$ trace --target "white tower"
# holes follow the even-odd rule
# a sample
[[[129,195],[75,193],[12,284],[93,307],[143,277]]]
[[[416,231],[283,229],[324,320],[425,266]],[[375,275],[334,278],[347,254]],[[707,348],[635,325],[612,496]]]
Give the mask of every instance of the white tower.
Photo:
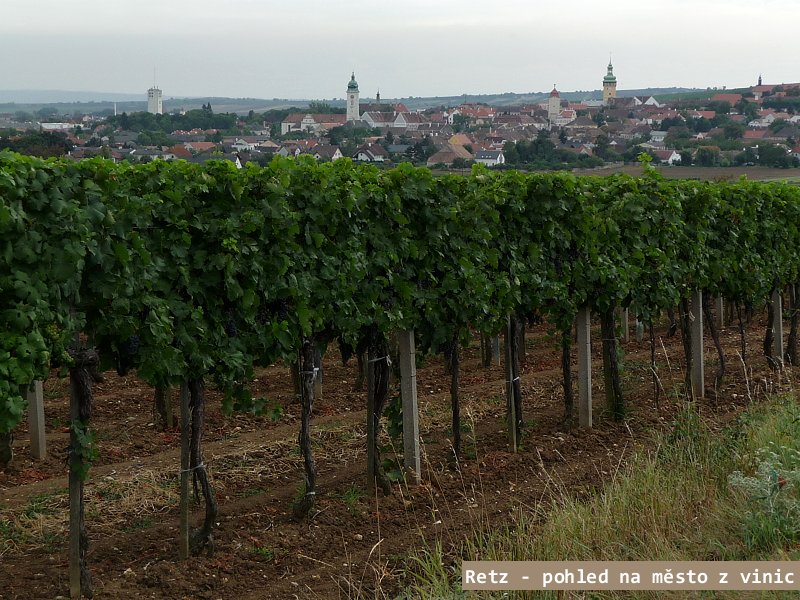
[[[347,122],[356,121],[360,120],[359,89],[353,73],[352,73],[350,82],[348,83],[347,90],[347,109],[346,118]]]
[[[554,87],[550,94],[548,101],[548,120],[551,126],[554,125],[556,120],[559,116],[561,109],[561,102],[560,95],[554,84]]]
[[[152,114],[163,114],[162,91],[158,88],[154,86],[148,90],[147,94],[148,96],[148,106],[147,111]]]

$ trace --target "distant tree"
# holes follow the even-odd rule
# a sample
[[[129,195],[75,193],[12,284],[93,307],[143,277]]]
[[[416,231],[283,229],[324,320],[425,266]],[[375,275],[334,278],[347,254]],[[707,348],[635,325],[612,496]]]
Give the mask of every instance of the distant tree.
[[[785,127],[788,123],[785,119],[779,118],[773,121],[768,127],[771,132],[776,132]]]
[[[517,148],[517,144],[513,142],[506,142],[503,147],[503,153],[507,163],[513,165],[519,164],[520,160],[519,153]]]
[[[45,106],[36,111],[35,116],[40,119],[45,120],[52,119],[59,115],[59,111],[55,107],[51,107]]]
[[[689,124],[692,129],[695,133],[708,132],[712,128],[712,124],[710,120],[704,117],[690,119]]]
[[[734,164],[739,165],[752,165],[758,163],[758,155],[755,148],[751,147],[747,147],[744,151],[738,154],[734,158]]]
[[[724,114],[729,114],[731,111],[731,104],[727,101],[712,101],[707,104],[708,110],[712,110],[717,113]]]
[[[406,153],[411,160],[418,163],[424,163],[437,152],[437,149],[430,137],[426,137],[410,147]]]
[[[743,135],[746,128],[743,124],[738,123],[731,121],[724,125],[723,130],[723,134],[725,138],[730,140],[737,139],[741,139]]]
[[[595,143],[594,154],[604,159],[605,159],[609,150],[610,146],[610,140],[607,134],[603,133],[596,138]]]
[[[558,137],[559,141],[563,144],[567,144],[568,138],[565,128],[561,128],[559,132]]]
[[[472,160],[460,157],[458,157],[453,160],[452,167],[456,169],[466,169],[471,168],[472,165],[476,163]]]
[[[16,135],[16,130],[13,137],[0,137],[0,150],[6,149],[23,154],[42,157],[54,157],[64,155],[72,149],[73,145],[69,142],[64,134],[59,132],[43,132],[29,131],[20,136]]]
[[[800,111],[800,98],[796,96],[791,97],[787,96],[782,98],[781,97],[765,98],[761,105],[765,108],[771,108],[788,112],[790,111],[794,113]]]
[[[458,133],[467,130],[471,118],[467,115],[461,114],[457,114],[453,116],[453,130]]]
[[[137,143],[146,146],[169,146],[175,144],[175,139],[172,137],[162,132],[155,131],[151,132],[140,132],[137,136]]]
[[[34,120],[34,116],[32,113],[25,111],[16,111],[14,114],[15,121],[20,123],[31,122]]]
[[[783,168],[788,168],[795,165],[796,162],[784,147],[771,144],[761,144],[758,149],[758,163],[763,166]]]
[[[679,116],[675,117],[668,117],[662,120],[660,128],[661,131],[667,131],[673,127],[684,126],[686,122],[682,117]]]
[[[314,114],[346,114],[346,108],[342,107],[340,108],[336,108],[325,102],[313,101],[309,103],[307,111]]]
[[[745,115],[746,119],[749,121],[756,119],[758,111],[758,106],[753,102],[748,102],[746,98],[743,97],[740,101],[736,103],[735,107],[738,113]]]
[[[700,148],[699,147],[695,156],[695,163],[699,166],[704,166],[709,167],[718,165],[720,160],[720,155],[718,149],[705,146]]]
[[[690,150],[682,150],[680,153],[681,161],[681,165],[688,166],[692,164],[692,154]]]

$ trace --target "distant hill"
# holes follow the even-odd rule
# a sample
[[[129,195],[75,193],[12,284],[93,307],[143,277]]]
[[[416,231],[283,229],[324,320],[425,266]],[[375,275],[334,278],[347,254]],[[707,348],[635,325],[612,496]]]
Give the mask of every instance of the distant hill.
[[[117,113],[142,111],[146,110],[145,94],[130,94],[95,92],[80,92],[53,90],[0,90],[0,112],[11,113],[18,111],[34,112],[43,108],[57,109],[61,114],[81,113],[112,114],[116,102]],[[252,110],[257,112],[294,106],[301,107],[307,106],[312,99],[278,99],[207,97],[176,98],[165,96],[164,107],[166,111],[196,109],[209,102],[215,112],[231,112],[245,114]],[[387,103],[402,102],[412,111],[443,106],[455,106],[464,102],[489,104],[500,107],[541,102],[548,97],[550,91],[542,92],[490,94],[429,97],[411,97],[382,100]],[[618,91],[619,97],[638,96],[655,96],[659,98],[701,97],[721,91],[671,87],[673,88],[650,88]],[[584,91],[561,92],[561,97],[570,101],[599,100],[603,97],[600,89]],[[345,107],[344,99],[320,100],[336,107]],[[368,102],[371,98],[361,97],[362,102]]]

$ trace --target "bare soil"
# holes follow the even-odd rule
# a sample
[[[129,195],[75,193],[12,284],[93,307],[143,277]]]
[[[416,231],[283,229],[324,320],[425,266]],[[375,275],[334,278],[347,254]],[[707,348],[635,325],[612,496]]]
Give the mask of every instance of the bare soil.
[[[694,179],[712,181],[735,181],[744,176],[751,180],[777,180],[788,179],[795,182],[800,175],[800,168],[790,168],[786,169],[756,166],[726,167],[671,166],[660,165],[655,168],[667,179]],[[592,175],[605,176],[617,173],[624,173],[634,176],[640,176],[643,171],[643,166],[630,164],[628,165],[615,165],[590,169],[578,169],[571,171],[576,175]]]
[[[443,552],[453,553],[481,527],[502,527],[516,510],[546,506],[565,494],[582,498],[598,492],[635,449],[652,446],[653,433],[669,425],[682,406],[682,352],[679,335],[667,339],[664,324],[657,328],[657,370],[668,396],[654,402],[648,339],[624,343],[623,386],[631,412],[623,423],[612,422],[604,412],[598,333],[594,338],[594,429],[569,431],[563,424],[560,354],[546,324],[529,328],[522,377],[526,426],[522,451],[512,453],[505,424],[504,375],[500,366],[480,367],[477,337],[463,355],[461,383],[464,457],[455,462],[450,443],[449,380],[440,357],[429,357],[417,372],[424,461],[421,486],[395,483],[391,497],[376,496],[366,479],[366,392],[354,391],[355,361],[343,367],[333,347],[325,354],[323,396],[316,401],[312,436],[319,473],[317,503],[309,518],[299,523],[292,518],[291,504],[301,488],[302,464],[297,446],[300,406],[295,403],[288,369],[279,364],[258,373],[253,393],[282,407],[280,419],[246,414],[222,415],[217,394],[209,392],[204,453],[220,506],[214,553],[178,561],[178,503],[179,431],[160,432],[153,427],[152,389],[134,376],[120,378],[110,371],[96,387],[92,426],[98,433],[100,453],[86,484],[86,518],[90,541],[89,558],[96,598],[388,598],[406,582],[406,559],[415,549],[440,543]],[[68,597],[66,463],[69,382],[52,377],[45,383],[48,459],[36,462],[30,458],[25,424],[16,431],[15,461],[8,472],[0,472],[0,598],[31,599]],[[740,333],[732,326],[721,333],[730,365],[723,389],[700,402],[701,415],[713,426],[723,428],[751,402],[785,384],[788,376],[771,374],[760,351],[764,323],[753,323],[749,330],[751,372],[746,372],[737,354]],[[402,444],[383,432],[386,458],[402,461]],[[706,344],[706,379],[711,383],[718,359],[709,338]],[[192,514],[196,524],[203,518],[201,505]]]

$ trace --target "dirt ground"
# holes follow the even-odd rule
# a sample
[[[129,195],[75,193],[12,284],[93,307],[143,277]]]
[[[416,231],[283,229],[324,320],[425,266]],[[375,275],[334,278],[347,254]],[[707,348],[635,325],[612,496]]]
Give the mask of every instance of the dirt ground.
[[[516,510],[545,506],[563,494],[584,497],[600,489],[634,449],[651,446],[653,432],[668,426],[684,402],[680,395],[682,351],[679,335],[668,339],[664,323],[656,329],[657,370],[667,395],[654,402],[648,337],[624,343],[623,384],[631,414],[622,424],[610,421],[603,408],[599,332],[594,332],[594,429],[564,429],[560,355],[546,325],[529,327],[522,378],[526,427],[522,451],[511,452],[505,424],[504,375],[500,366],[480,367],[477,337],[464,354],[461,383],[463,460],[456,465],[450,442],[449,382],[440,357],[430,357],[417,371],[423,452],[422,485],[395,484],[391,497],[376,495],[366,483],[366,392],[353,391],[356,363],[342,366],[334,347],[325,354],[323,396],[316,401],[312,435],[319,473],[317,503],[308,520],[294,521],[290,506],[302,487],[302,464],[297,445],[300,408],[294,401],[289,370],[279,364],[258,373],[253,392],[281,407],[281,417],[221,414],[218,395],[209,390],[204,456],[220,503],[213,553],[182,562],[177,557],[179,432],[159,432],[153,427],[152,390],[133,375],[121,378],[109,371],[96,387],[92,427],[97,431],[100,453],[86,484],[86,521],[90,541],[89,560],[96,598],[256,598],[388,598],[405,583],[405,559],[418,547],[440,543],[444,552],[453,552],[480,527],[501,527]],[[68,381],[52,378],[45,382],[48,459],[31,460],[25,424],[16,431],[15,461],[7,473],[0,472],[0,598],[34,599],[68,597],[66,458],[68,438]],[[788,375],[771,375],[760,352],[764,323],[754,321],[749,330],[750,373],[738,357],[739,329],[730,326],[721,332],[730,366],[718,400],[702,400],[700,413],[714,426],[723,427],[750,402],[785,384]],[[710,338],[706,343],[706,380],[711,383],[718,360]],[[401,458],[402,444],[383,432],[386,458]],[[193,510],[193,524],[201,522],[202,506]]]
[[[667,179],[693,179],[713,181],[735,181],[744,176],[753,181],[762,180],[787,180],[791,182],[796,182],[800,176],[800,169],[796,168],[784,169],[758,166],[724,167],[670,166],[658,165],[657,170]],[[615,165],[590,169],[577,169],[572,172],[576,175],[592,175],[605,176],[620,172],[626,173],[633,176],[640,176],[643,171],[643,166],[630,164],[632,165]]]

